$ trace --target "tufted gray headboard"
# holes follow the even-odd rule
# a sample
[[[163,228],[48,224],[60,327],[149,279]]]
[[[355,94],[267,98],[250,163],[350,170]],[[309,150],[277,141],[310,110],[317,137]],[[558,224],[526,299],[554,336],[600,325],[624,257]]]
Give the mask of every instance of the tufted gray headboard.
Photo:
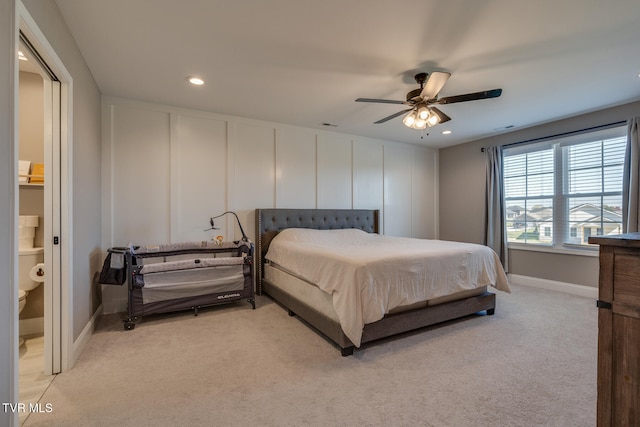
[[[283,209],[272,208],[268,209],[256,209],[255,219],[256,223],[255,235],[257,240],[255,255],[255,267],[257,283],[257,293],[261,295],[262,291],[263,262],[271,240],[277,235],[279,231],[288,228],[339,229],[358,228],[370,233],[379,233],[379,210],[352,209]]]

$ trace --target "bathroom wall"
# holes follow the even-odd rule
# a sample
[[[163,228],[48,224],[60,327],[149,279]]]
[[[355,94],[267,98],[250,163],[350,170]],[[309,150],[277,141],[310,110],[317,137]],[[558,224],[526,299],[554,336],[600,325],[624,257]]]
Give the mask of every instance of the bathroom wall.
[[[44,163],[44,101],[43,78],[38,74],[20,71],[19,76],[19,160],[28,160],[34,163]],[[40,224],[36,232],[36,236],[34,240],[34,246],[43,247],[44,213],[44,187],[40,185],[20,185],[19,192],[19,215],[38,215]],[[28,294],[26,306],[20,314],[20,320],[44,318],[44,287],[40,286]]]

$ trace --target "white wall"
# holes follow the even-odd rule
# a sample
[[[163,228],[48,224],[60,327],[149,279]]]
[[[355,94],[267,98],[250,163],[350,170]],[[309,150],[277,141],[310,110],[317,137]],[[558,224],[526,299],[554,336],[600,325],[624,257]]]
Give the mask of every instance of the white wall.
[[[80,340],[100,304],[100,296],[96,293],[98,289],[95,278],[101,267],[102,256],[100,227],[101,221],[100,173],[101,135],[101,97],[97,86],[54,0],[23,0],[24,6],[69,74],[70,99],[66,100],[72,107],[72,129],[65,129],[71,137],[69,144],[62,147],[61,167],[68,170],[68,182],[62,182],[62,210],[68,209],[68,222],[62,224],[61,233],[63,256],[62,287],[62,299],[70,303],[70,311],[61,313],[63,317],[68,317],[71,324],[70,339],[74,347],[72,359],[78,356],[84,341]],[[64,247],[70,247],[69,260],[64,253]],[[63,135],[63,145],[67,142]]]
[[[123,245],[205,240],[220,234],[228,240],[241,237],[231,215],[215,222],[222,229],[205,233],[209,218],[228,210],[237,211],[247,235],[254,240],[254,209],[259,208],[369,208],[382,210],[384,234],[429,238],[435,238],[437,151],[425,147],[227,116],[115,98],[103,98],[103,248]],[[126,289],[106,285],[103,289],[104,312],[124,311],[126,307]]]
[[[15,102],[17,73],[15,54],[17,29],[16,25],[14,0],[0,0],[0,201],[0,243],[0,284],[0,402],[17,402],[18,327],[17,322],[17,287],[15,283],[17,279],[17,272],[15,268],[17,248],[16,232],[17,216],[16,196],[17,190],[17,164],[14,134],[17,126],[14,108]],[[9,426],[18,420],[16,415],[4,410],[0,412],[0,425]]]

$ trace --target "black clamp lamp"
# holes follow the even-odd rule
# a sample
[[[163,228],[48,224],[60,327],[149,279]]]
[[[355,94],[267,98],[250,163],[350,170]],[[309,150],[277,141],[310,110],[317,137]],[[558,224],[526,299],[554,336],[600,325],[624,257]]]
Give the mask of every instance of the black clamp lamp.
[[[237,221],[239,227],[242,234],[242,241],[246,242],[250,241],[246,235],[239,219],[236,213],[231,211],[227,211],[215,217],[211,217],[209,223],[210,221],[211,228],[210,228],[204,231],[211,230],[218,230],[219,228],[214,226],[214,219],[220,218],[221,217],[227,214],[233,214],[235,217]]]

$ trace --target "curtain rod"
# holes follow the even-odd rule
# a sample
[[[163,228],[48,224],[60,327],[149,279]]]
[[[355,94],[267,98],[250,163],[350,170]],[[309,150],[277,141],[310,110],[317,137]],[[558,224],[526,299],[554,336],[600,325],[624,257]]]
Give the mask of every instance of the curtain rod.
[[[503,148],[511,147],[513,146],[530,143],[572,135],[611,127],[624,124],[628,122],[625,120],[619,121],[601,125],[590,127],[572,131],[564,132],[548,136],[540,137],[531,139],[502,145]],[[480,151],[485,152],[485,147],[482,147]]]

